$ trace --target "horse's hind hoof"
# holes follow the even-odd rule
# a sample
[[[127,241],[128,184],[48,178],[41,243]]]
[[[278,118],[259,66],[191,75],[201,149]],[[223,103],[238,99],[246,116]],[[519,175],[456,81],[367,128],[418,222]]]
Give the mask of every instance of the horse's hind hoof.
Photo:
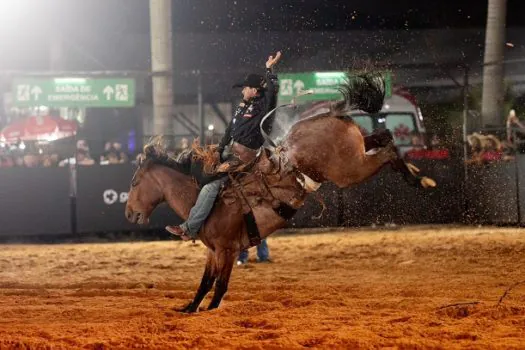
[[[423,188],[428,188],[432,187],[432,188],[437,186],[436,181],[428,177],[423,177],[420,179],[420,183]]]
[[[412,175],[417,176],[417,175],[420,171],[420,169],[416,167],[416,166],[411,163],[407,163],[409,162],[405,163],[408,169],[411,173]]]

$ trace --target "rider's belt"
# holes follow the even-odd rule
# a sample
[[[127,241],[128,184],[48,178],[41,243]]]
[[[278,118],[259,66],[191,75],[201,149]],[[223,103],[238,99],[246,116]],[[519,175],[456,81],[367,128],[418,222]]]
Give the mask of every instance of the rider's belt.
[[[234,141],[231,146],[231,152],[236,156],[242,161],[246,163],[248,163],[254,160],[257,156],[257,150],[254,150]]]

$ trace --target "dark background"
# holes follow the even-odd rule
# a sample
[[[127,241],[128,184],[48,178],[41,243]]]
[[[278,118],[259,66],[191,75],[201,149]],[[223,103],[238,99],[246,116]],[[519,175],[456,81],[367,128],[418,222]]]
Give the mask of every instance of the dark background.
[[[341,1],[327,0],[323,1],[227,0],[173,0],[173,24],[174,36],[186,33],[218,33],[229,32],[252,33],[299,31],[313,31],[322,32],[356,30],[368,30],[448,28],[484,28],[486,20],[487,1],[480,0],[402,1],[368,0]],[[147,0],[94,0],[90,1],[68,0],[18,0],[0,7],[0,50],[2,54],[0,69],[40,69],[48,67],[48,57],[44,53],[52,37],[60,36],[66,42],[66,54],[83,56],[88,63],[76,64],[85,69],[101,69],[111,65],[114,60],[122,62],[121,56],[131,55],[128,41],[140,43],[149,40],[149,16]],[[525,2],[520,0],[508,0],[507,27],[525,26]],[[122,42],[123,47],[102,44]],[[149,68],[146,52],[144,67]]]

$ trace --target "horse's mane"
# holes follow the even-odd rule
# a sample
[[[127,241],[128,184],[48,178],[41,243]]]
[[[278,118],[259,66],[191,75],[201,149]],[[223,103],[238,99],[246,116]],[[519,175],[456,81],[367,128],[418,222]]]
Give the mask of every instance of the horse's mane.
[[[188,175],[190,174],[190,163],[183,161],[178,161],[169,155],[167,149],[164,144],[162,136],[154,138],[144,145],[142,157],[139,160],[139,165],[145,164],[146,161],[156,164],[162,165],[177,171],[183,174]]]
[[[218,145],[211,145],[203,147],[200,144],[198,139],[195,139],[192,145],[191,151],[193,160],[197,161],[202,163],[204,173],[210,174],[213,173],[213,169],[220,163],[220,159],[218,159],[217,155],[217,151]]]
[[[175,156],[170,156],[167,149],[164,144],[164,140],[162,136],[158,136],[149,141],[144,147],[143,152],[143,156],[139,163],[144,163],[145,161],[149,161],[154,164],[162,165],[170,168],[187,175],[191,175],[191,162],[200,162],[205,173],[211,174],[214,168],[220,161],[217,156],[217,145],[203,146],[205,147],[200,146],[198,139],[194,140],[190,149],[182,151],[182,152]]]
[[[354,75],[348,74],[347,81],[339,86],[339,90],[343,96],[343,100],[335,102],[331,105],[331,110],[330,115],[338,115],[347,110],[358,109],[368,113],[378,113],[382,108],[385,97],[385,82],[381,73],[375,72],[365,72]]]

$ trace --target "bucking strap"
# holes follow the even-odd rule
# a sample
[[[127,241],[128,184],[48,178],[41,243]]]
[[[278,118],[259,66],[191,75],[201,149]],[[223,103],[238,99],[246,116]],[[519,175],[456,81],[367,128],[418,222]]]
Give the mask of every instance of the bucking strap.
[[[254,215],[253,216],[253,211],[249,210],[251,211],[246,214],[244,214],[244,219],[246,224],[250,246],[251,247],[256,246],[260,244],[262,240],[261,241],[260,233],[257,226]]]

